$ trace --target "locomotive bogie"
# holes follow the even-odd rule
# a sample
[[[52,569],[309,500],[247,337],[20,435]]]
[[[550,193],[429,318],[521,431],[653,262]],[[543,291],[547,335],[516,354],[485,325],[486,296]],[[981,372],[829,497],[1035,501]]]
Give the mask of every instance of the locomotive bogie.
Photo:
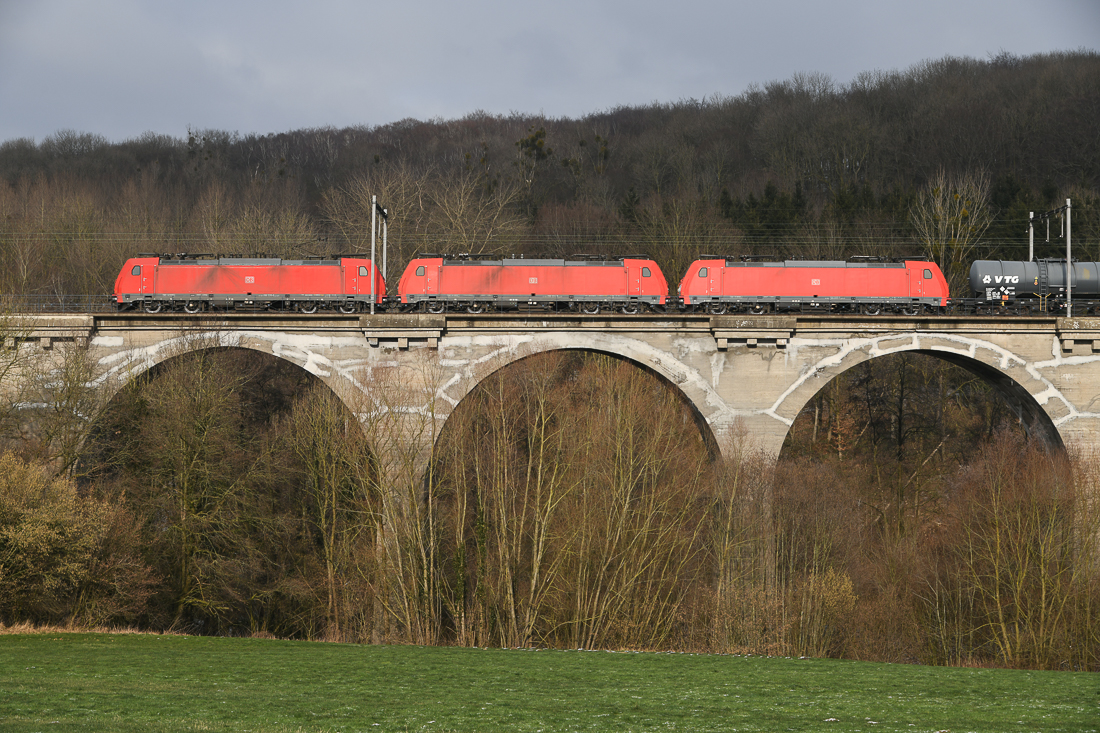
[[[602,299],[580,300],[562,296],[543,298],[494,298],[465,301],[447,298],[436,298],[412,299],[412,305],[397,305],[399,311],[404,312],[417,311],[438,314],[449,312],[460,312],[475,314],[521,310],[538,310],[548,312],[568,312],[586,315],[597,315],[603,313],[615,312],[630,315],[652,312],[665,313],[664,307],[640,300],[610,301]]]

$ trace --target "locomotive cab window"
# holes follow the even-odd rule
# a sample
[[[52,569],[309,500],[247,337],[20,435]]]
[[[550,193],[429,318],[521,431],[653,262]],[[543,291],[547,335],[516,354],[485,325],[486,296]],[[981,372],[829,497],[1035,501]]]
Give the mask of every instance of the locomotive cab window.
[[[704,268],[700,268],[698,275],[700,277],[706,277],[708,272],[707,267],[702,267]]]
[[[932,274],[931,270],[927,269],[925,269],[923,275],[924,273],[924,279],[932,279]]]
[[[425,274],[425,266],[419,266],[415,272],[416,276],[424,276]]]
[[[366,266],[360,266],[359,269],[359,276],[362,277],[367,277],[368,275],[368,271]]]
[[[131,272],[131,276],[140,276],[141,271],[141,267],[137,265],[136,265],[132,268]]]
[[[651,276],[651,272],[649,268],[647,267],[643,267],[642,270],[642,276],[645,277],[649,277]]]

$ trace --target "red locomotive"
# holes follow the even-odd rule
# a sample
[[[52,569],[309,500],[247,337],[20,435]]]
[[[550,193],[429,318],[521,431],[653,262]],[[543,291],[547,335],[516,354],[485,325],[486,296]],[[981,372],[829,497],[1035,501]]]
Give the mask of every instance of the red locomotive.
[[[352,313],[369,306],[373,294],[375,304],[383,303],[386,283],[369,258],[337,257],[326,259],[288,260],[257,257],[167,256],[145,255],[127,260],[116,280],[113,298],[120,310],[140,307],[148,313],[176,310],[194,314],[209,308],[255,308],[314,313],[321,308],[338,310],[343,313]]]
[[[663,310],[668,300],[668,287],[664,275],[653,260],[629,257],[614,259],[487,259],[423,256],[411,261],[401,277],[398,287],[400,306],[404,308],[419,307],[434,314],[459,309],[478,314],[489,307],[505,309],[527,306],[538,306],[561,310],[576,310],[586,314],[597,314],[603,309],[614,309],[627,314],[656,309]]]
[[[680,283],[678,299],[669,299],[665,277],[654,260],[637,257],[593,259],[488,259],[426,255],[411,261],[400,279],[397,297],[386,298],[386,283],[369,258],[351,256],[298,260],[259,257],[167,256],[146,255],[127,260],[116,281],[112,298],[119,309],[141,308],[150,313],[179,310],[193,315],[207,309],[262,309],[316,313],[320,308],[354,314],[373,303],[394,310],[422,309],[432,313],[461,310],[470,313],[530,306],[592,314],[613,310],[626,314],[670,310],[762,313],[774,311],[901,312],[912,316],[924,310],[943,312],[948,304],[948,284],[933,262],[911,259],[864,258],[857,261],[802,261],[764,262],[710,257],[694,261]]]
[[[927,308],[940,312],[948,305],[949,287],[937,264],[929,261],[913,260],[892,261],[881,258],[861,258],[855,261],[805,261],[759,262],[748,258],[738,261],[720,258],[707,258],[694,261],[682,279],[679,290],[684,308],[690,310],[700,309],[713,314],[746,311],[754,313],[789,310],[813,310],[859,312],[874,315],[886,310],[915,315]]]

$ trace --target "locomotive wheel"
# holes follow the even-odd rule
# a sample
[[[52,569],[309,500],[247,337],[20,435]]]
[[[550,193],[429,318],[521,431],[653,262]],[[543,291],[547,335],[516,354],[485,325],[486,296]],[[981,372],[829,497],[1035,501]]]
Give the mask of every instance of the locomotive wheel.
[[[581,302],[580,309],[583,314],[590,315],[597,315],[600,311],[600,304],[597,302]]]
[[[902,311],[904,315],[909,316],[914,316],[918,315],[921,309],[921,305],[907,305],[902,307]]]
[[[881,314],[881,306],[878,304],[868,304],[863,307],[863,311],[865,315],[875,316]]]
[[[640,311],[640,307],[638,303],[634,302],[629,302],[622,305],[620,310],[623,314],[630,315],[637,315]]]
[[[429,301],[427,305],[427,312],[434,314],[441,314],[445,312],[446,308],[446,304],[441,301]]]
[[[307,314],[315,314],[318,309],[318,305],[316,302],[308,301],[299,304],[298,309],[300,313]]]
[[[769,310],[767,304],[760,303],[756,303],[749,307],[749,313],[755,315],[760,315],[765,313]]]
[[[143,308],[146,313],[153,314],[157,314],[162,310],[163,306],[162,302],[156,301],[149,301],[143,304]]]
[[[184,310],[186,313],[194,315],[200,313],[203,309],[203,303],[200,301],[187,301],[184,306]]]
[[[357,304],[354,302],[347,302],[339,304],[339,311],[344,314],[350,314],[355,313],[358,308]]]
[[[466,307],[467,313],[474,314],[479,314],[485,311],[485,303],[472,303]]]

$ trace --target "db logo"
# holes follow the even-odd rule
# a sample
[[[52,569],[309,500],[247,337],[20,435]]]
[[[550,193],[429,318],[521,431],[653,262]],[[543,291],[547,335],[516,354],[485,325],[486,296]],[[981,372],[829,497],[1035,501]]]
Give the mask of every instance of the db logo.
[[[245,283],[248,284],[254,284],[255,280],[254,276],[245,276]]]
[[[536,278],[538,277],[530,277],[529,280],[529,284],[537,284],[538,279]]]
[[[819,286],[821,283],[820,279],[811,279],[811,285],[814,286]]]

